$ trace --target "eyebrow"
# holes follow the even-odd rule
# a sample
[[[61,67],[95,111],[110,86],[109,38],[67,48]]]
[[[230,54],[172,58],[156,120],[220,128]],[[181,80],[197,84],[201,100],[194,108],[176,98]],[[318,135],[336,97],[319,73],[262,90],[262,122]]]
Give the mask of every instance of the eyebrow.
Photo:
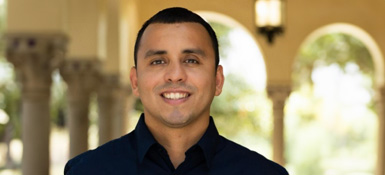
[[[186,49],[181,53],[188,54],[197,54],[202,56],[205,57],[206,55],[204,51],[200,49]]]
[[[206,55],[204,51],[200,49],[186,49],[181,52],[184,54],[197,54],[202,56],[203,57],[207,56]],[[163,55],[167,54],[167,51],[163,50],[150,50],[146,52],[145,57],[146,58],[156,55]]]
[[[146,58],[156,55],[162,55],[167,54],[167,51],[163,50],[150,50],[146,52],[145,57]]]

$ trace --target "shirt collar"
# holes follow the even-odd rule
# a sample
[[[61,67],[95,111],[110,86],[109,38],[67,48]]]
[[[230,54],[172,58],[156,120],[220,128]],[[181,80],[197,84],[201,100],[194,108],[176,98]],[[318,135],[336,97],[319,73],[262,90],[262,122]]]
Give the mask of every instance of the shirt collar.
[[[139,162],[142,163],[143,160],[150,147],[156,143],[157,143],[153,136],[146,125],[144,119],[144,114],[141,114],[140,118],[137,125],[135,129],[135,134],[137,143],[138,157]]]
[[[206,131],[202,137],[198,142],[197,145],[200,146],[204,154],[206,161],[207,167],[210,168],[211,162],[216,152],[218,144],[219,144],[220,138],[219,134],[215,125],[214,121],[212,117],[210,117],[210,120],[209,125]]]
[[[206,131],[202,137],[198,142],[197,144],[202,150],[206,160],[207,167],[210,168],[211,162],[216,152],[217,146],[219,143],[220,137],[212,117],[210,117],[209,125]],[[143,160],[151,146],[157,143],[153,136],[146,125],[144,119],[144,114],[141,114],[140,118],[137,125],[135,129],[136,141],[137,139],[138,159],[141,164]]]

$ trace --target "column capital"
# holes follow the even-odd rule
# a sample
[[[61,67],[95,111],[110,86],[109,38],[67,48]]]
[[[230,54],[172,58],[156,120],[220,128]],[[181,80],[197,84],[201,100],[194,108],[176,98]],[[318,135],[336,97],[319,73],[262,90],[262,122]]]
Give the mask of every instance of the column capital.
[[[23,33],[6,33],[4,36],[6,47],[6,57],[15,67],[17,73],[23,85],[23,89],[36,88],[40,89],[42,88],[46,89],[49,88],[51,81],[51,72],[58,67],[64,59],[67,43],[67,36],[61,33],[53,33],[49,34],[43,33]]]
[[[74,58],[70,59],[66,59],[60,67],[60,73],[63,78],[66,82],[71,96],[77,99],[78,98],[84,95],[88,95],[95,90],[100,81],[101,77],[100,73],[101,67],[101,62],[96,58]]]
[[[26,65],[29,61],[36,64],[37,63],[47,62],[50,63],[46,65],[45,64],[43,68],[52,70],[58,67],[63,59],[66,51],[67,45],[68,40],[66,35],[62,33],[21,33],[23,32],[15,33],[10,33],[5,33],[4,37],[6,44],[6,55],[7,59],[17,67],[24,65]]]
[[[102,98],[109,97],[115,97],[119,95],[119,89],[122,87],[119,74],[105,74],[101,76],[101,78],[100,85],[98,91],[98,96]]]
[[[284,102],[290,94],[291,92],[291,86],[289,85],[268,85],[267,88],[267,93],[270,99],[275,102],[276,101],[280,101]]]

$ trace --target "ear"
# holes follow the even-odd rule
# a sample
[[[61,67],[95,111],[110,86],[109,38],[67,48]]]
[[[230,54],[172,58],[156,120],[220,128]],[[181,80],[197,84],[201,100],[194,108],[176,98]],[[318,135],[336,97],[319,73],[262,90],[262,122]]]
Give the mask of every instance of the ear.
[[[133,94],[137,97],[139,97],[138,83],[137,80],[137,69],[134,67],[132,67],[130,71],[130,76],[131,86]]]
[[[216,85],[215,96],[219,96],[221,94],[224,83],[225,77],[224,79],[223,68],[221,65],[218,65],[216,73]]]

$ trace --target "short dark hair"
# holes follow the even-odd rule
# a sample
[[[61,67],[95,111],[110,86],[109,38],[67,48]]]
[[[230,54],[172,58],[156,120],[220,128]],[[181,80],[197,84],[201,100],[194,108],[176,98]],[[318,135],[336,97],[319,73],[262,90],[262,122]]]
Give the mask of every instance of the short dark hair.
[[[207,31],[211,39],[211,40],[215,55],[215,67],[216,69],[219,64],[219,56],[218,41],[216,35],[214,31],[208,22],[207,22],[201,17],[195,13],[187,9],[179,7],[171,7],[173,8],[168,8],[158,12],[158,13],[153,16],[143,24],[142,28],[139,31],[136,39],[134,51],[134,58],[135,66],[137,66],[137,54],[141,40],[143,34],[145,30],[150,24],[157,23],[172,24],[176,23],[191,22],[198,23],[202,25]]]

